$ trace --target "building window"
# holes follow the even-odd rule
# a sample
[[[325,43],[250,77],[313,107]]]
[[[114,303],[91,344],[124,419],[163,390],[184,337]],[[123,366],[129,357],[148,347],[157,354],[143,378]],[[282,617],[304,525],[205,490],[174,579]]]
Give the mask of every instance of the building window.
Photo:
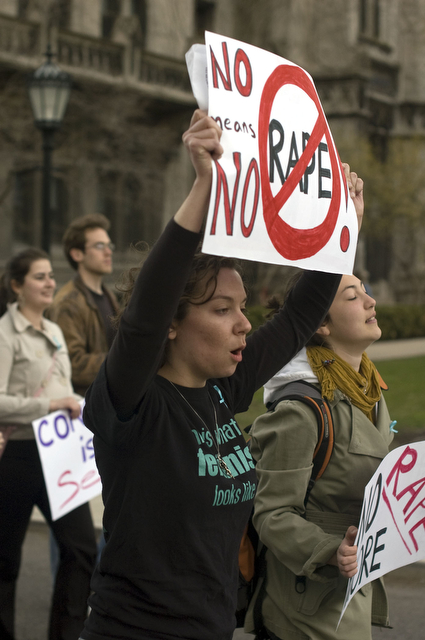
[[[143,30],[146,22],[146,5],[145,0],[131,0],[131,11],[132,15],[138,17]]]
[[[98,179],[97,204],[97,212],[101,213],[109,219],[111,223],[111,229],[110,233],[114,243],[118,246],[118,244],[115,236],[116,232],[117,212],[117,192],[118,174],[113,171],[107,171],[99,174]]]
[[[360,0],[360,32],[362,35],[378,39],[381,37],[381,25],[380,4],[380,0]]]
[[[205,31],[212,31],[214,27],[215,0],[196,0],[195,11],[195,24],[196,36],[203,41]]]
[[[14,200],[13,206],[14,212],[14,223],[13,236],[15,241],[22,244],[29,245],[34,243],[35,230],[35,202],[36,180],[36,172],[33,170],[27,170],[16,173],[15,179]]]
[[[65,181],[61,178],[53,176],[51,182],[50,206],[51,222],[51,242],[54,244],[61,244],[63,235],[68,223],[68,191]]]
[[[116,18],[120,15],[120,0],[102,0],[102,36],[105,38],[111,38]]]
[[[42,176],[40,170],[31,169],[18,172],[15,177],[14,204],[14,226],[13,233],[14,241],[20,244],[29,245],[37,244],[41,238],[42,214],[41,190]],[[68,192],[65,180],[61,177],[52,176],[50,194],[50,225],[51,243],[61,244],[63,234],[67,225],[68,207]]]
[[[127,250],[130,246],[138,243],[139,241],[146,240],[144,227],[143,223],[141,201],[141,188],[139,182],[135,176],[129,175],[125,179],[123,185],[122,201],[123,207],[121,222],[120,237],[120,242],[122,250]]]
[[[146,39],[147,24],[146,11],[146,5],[145,0],[131,0],[131,14],[138,18],[139,23],[140,27],[140,31],[135,40],[134,43],[139,45],[139,46],[143,47]]]
[[[374,236],[366,238],[366,268],[369,274],[369,278],[370,282],[377,282],[381,280],[386,280],[389,278],[391,267],[393,262],[392,249],[392,239],[390,235],[385,233],[378,237]]]
[[[65,30],[70,28],[71,16],[71,0],[57,0],[57,21],[59,29],[63,29]]]
[[[28,7],[29,1],[30,0],[18,0],[18,17],[22,19],[26,19],[26,12]]]

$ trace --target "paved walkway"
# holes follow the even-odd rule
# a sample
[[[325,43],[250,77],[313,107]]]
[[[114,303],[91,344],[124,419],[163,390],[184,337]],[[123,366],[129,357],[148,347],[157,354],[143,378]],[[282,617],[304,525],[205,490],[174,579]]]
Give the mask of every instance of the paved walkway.
[[[411,338],[413,339],[386,341],[379,341],[372,345],[367,349],[367,353],[372,360],[377,361],[388,360],[400,358],[407,358],[425,355],[425,338]]]

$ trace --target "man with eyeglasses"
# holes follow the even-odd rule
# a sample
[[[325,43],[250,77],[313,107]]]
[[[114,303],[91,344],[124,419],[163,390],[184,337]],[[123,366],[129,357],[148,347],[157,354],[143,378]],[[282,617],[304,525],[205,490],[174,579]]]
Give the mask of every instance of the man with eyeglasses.
[[[83,396],[96,376],[112,342],[115,333],[111,319],[118,309],[118,303],[113,293],[103,283],[104,277],[112,272],[112,255],[115,248],[108,234],[111,222],[101,214],[90,214],[73,220],[65,232],[63,239],[64,252],[71,266],[76,272],[75,278],[63,286],[56,295],[48,316],[60,325],[65,337],[72,365],[72,380],[75,391]]]
[[[112,272],[112,255],[115,248],[108,234],[111,222],[101,214],[90,214],[73,220],[66,230],[63,239],[63,247],[66,258],[76,273],[75,277],[58,291],[48,312],[49,318],[59,324],[63,332],[67,345],[72,367],[72,382],[75,391],[83,396],[95,378],[112,343],[115,333],[111,319],[119,309],[115,295],[103,283],[104,277]],[[85,545],[95,539],[95,533],[88,504],[85,504],[85,515],[81,515],[82,510],[74,511],[73,529],[72,534],[76,544]],[[52,576],[56,575],[59,553],[55,540],[51,536],[50,543],[50,552]],[[102,536],[97,546],[100,553],[104,540]]]

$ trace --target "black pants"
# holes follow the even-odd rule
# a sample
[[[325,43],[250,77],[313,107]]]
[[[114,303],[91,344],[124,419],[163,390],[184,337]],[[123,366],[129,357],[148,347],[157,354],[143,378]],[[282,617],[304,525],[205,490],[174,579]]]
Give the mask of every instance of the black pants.
[[[49,640],[78,640],[87,614],[87,599],[89,595],[89,586],[96,559],[96,540],[89,505],[85,504],[53,522],[51,516],[47,493],[40,460],[35,441],[9,441],[0,461],[0,629],[7,638],[14,639],[14,617],[16,584],[20,567],[22,547],[34,504],[38,507],[52,530],[59,548],[60,560],[52,598],[49,629]]]

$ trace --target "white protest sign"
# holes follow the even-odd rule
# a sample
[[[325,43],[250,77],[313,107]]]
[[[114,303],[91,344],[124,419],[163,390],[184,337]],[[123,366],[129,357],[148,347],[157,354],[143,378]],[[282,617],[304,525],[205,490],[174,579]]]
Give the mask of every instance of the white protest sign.
[[[100,494],[101,490],[101,482],[95,462],[93,446],[93,435],[85,426],[81,417],[72,421],[67,410],[53,412],[32,423],[43,470],[53,520],[57,519]]]
[[[349,196],[340,160],[312,79],[306,71],[289,61],[253,46],[216,34],[206,32],[205,64],[208,72],[208,111],[224,131],[221,140],[225,153],[214,165],[212,191],[203,247],[203,252],[277,264],[283,264],[338,273],[352,273],[357,239],[357,221],[354,206]],[[200,72],[202,51],[199,47],[191,52],[188,61],[195,97],[205,94],[205,73]]]
[[[364,585],[397,568],[425,558],[425,441],[398,447],[386,456],[365,488],[363,505],[355,543],[358,547],[357,557],[358,571],[356,575],[349,579],[341,619],[352,597]]]
[[[185,57],[193,93],[200,109],[207,111],[208,109],[208,88],[207,75],[206,52],[205,45],[198,44],[194,44],[187,53]]]

